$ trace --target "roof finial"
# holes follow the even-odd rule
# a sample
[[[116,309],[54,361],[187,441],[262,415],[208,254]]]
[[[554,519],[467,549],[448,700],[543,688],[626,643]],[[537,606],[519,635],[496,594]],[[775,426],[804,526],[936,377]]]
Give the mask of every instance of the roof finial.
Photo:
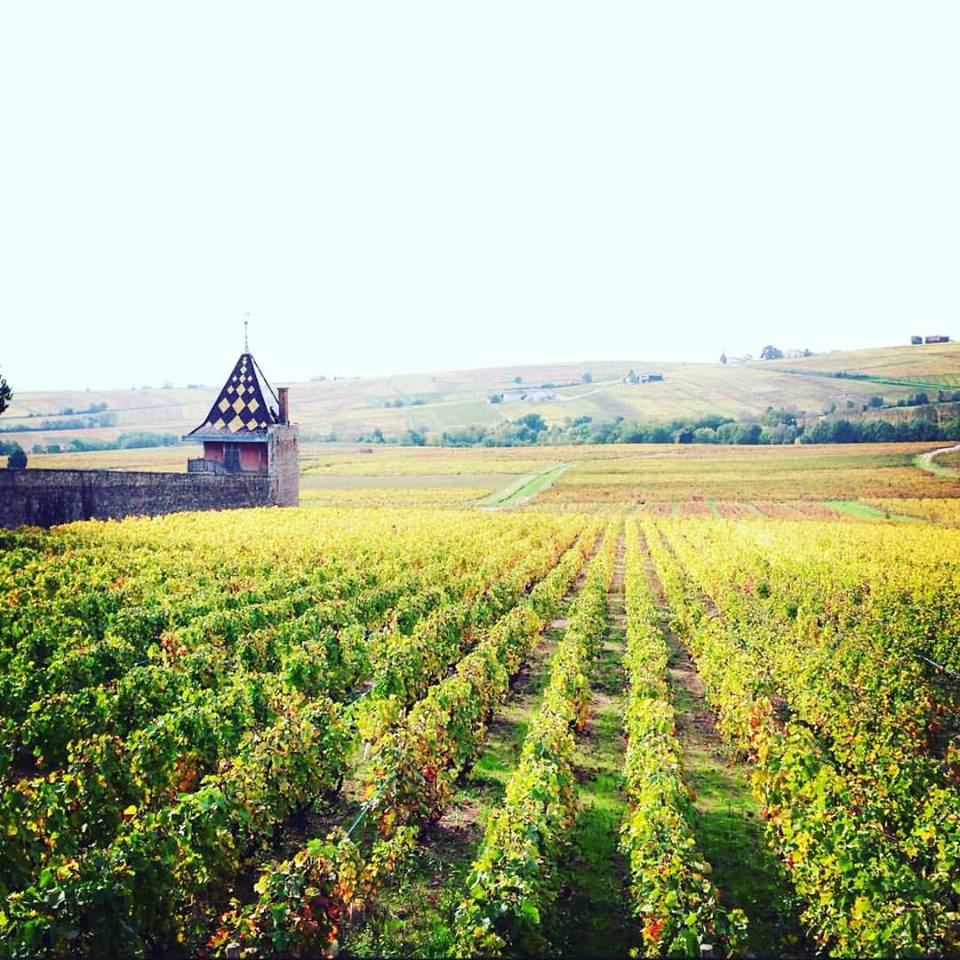
[[[244,353],[249,354],[248,335],[248,319],[244,319]],[[249,318],[250,314],[246,312],[245,317]]]

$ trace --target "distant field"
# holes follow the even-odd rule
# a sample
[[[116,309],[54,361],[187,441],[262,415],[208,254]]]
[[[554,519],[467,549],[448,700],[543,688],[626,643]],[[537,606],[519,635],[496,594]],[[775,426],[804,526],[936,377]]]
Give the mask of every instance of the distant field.
[[[543,463],[559,459],[557,450],[570,448],[544,447],[505,448],[455,448],[374,446],[346,451],[321,445],[305,445],[302,456],[301,471],[307,477],[345,475],[368,476],[384,476],[408,474],[522,474],[538,468]]]
[[[939,387],[952,388],[960,387],[960,343],[912,345],[820,354],[807,358],[770,362],[772,369],[792,370],[810,375],[821,373],[832,374],[843,371],[865,375],[879,379],[908,380]]]
[[[915,465],[916,455],[943,446],[939,443],[784,446],[646,445],[597,445],[508,448],[445,448],[342,444],[304,444],[301,462],[301,490],[305,502],[348,504],[473,501],[496,496],[560,463],[572,464],[545,490],[538,489],[530,504],[535,508],[595,511],[650,509],[649,504],[715,503],[700,513],[722,516],[760,515],[797,516],[797,509],[742,508],[742,504],[935,498],[941,500],[960,497],[960,474],[924,472]],[[192,447],[33,456],[29,463],[35,467],[184,471],[187,457],[196,453]],[[934,463],[946,467],[960,463],[958,454],[941,454]],[[829,516],[837,515],[833,508],[824,508]]]
[[[573,505],[640,504],[646,501],[821,501],[872,498],[960,497],[960,481],[919,471],[913,463],[916,454],[932,448],[930,444],[865,444],[781,447],[736,447],[702,446],[629,447],[627,456],[588,460],[573,467],[537,499],[542,504]]]
[[[916,385],[960,387],[960,344],[923,347],[897,347],[842,353],[829,353],[792,361],[756,362],[740,366],[718,364],[650,363],[639,360],[582,362],[290,384],[291,410],[306,440],[330,437],[349,442],[378,428],[390,438],[413,428],[437,437],[443,432],[478,425],[490,426],[531,413],[540,413],[550,425],[583,415],[604,421],[619,416],[646,424],[716,414],[738,418],[758,417],[767,407],[790,408],[816,416],[831,408],[859,411],[869,397],[878,392],[890,403],[916,392]],[[123,432],[144,431],[181,435],[198,426],[216,395],[216,386],[187,389],[137,389],[113,391],[16,392],[14,402],[0,421],[0,429],[19,424],[38,428],[45,419],[65,419],[60,411],[68,408],[79,411],[105,402],[114,424],[78,430],[52,429],[34,430],[3,439],[17,439],[28,451],[33,444],[69,443],[73,439],[113,440]],[[490,395],[541,384],[554,384],[555,400],[488,403]],[[637,372],[660,372],[665,381],[631,385],[619,381],[631,369]],[[840,379],[831,374],[844,370],[879,378],[878,382]],[[211,370],[211,382],[218,382],[232,358],[223,358],[223,366]],[[884,378],[910,380],[910,384],[882,383]],[[592,375],[593,383],[581,382],[585,371]]]
[[[405,488],[381,486],[372,487],[306,488],[301,490],[301,506],[312,506],[371,508],[425,507],[434,508],[465,508],[490,494],[489,488],[453,487],[430,486]]]
[[[955,526],[960,526],[960,499],[956,498],[948,499],[929,499],[880,499],[868,501],[869,505],[886,512],[919,518],[946,525]]]
[[[188,457],[198,456],[199,445],[198,446],[162,447],[139,449],[96,451],[53,454],[29,454],[29,467],[52,469],[102,469],[136,471],[162,471],[185,472]]]

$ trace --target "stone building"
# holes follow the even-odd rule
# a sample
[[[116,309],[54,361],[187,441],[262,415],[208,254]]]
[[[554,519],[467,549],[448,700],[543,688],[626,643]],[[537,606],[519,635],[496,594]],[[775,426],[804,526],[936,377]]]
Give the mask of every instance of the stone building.
[[[286,387],[274,392],[248,350],[241,355],[203,423],[182,439],[203,442],[203,456],[188,460],[186,473],[58,469],[0,470],[0,527],[15,528],[23,525],[50,526],[78,520],[119,518],[132,515],[156,515],[176,512],[264,506],[297,506],[299,499],[298,427],[290,422]]]
[[[188,473],[207,473],[224,476],[243,474],[270,477],[276,484],[276,504],[281,505],[297,505],[299,501],[298,484],[298,428],[288,419],[288,390],[283,386],[275,393],[251,354],[243,352],[202,424],[182,438],[186,441],[203,441],[203,457],[188,460]]]

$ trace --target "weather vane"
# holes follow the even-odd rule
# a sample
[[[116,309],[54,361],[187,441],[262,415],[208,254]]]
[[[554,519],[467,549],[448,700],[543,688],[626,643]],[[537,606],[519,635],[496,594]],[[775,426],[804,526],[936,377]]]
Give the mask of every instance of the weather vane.
[[[249,354],[248,333],[248,318],[243,321],[244,325],[244,352]],[[249,318],[250,314],[246,312],[245,317]]]

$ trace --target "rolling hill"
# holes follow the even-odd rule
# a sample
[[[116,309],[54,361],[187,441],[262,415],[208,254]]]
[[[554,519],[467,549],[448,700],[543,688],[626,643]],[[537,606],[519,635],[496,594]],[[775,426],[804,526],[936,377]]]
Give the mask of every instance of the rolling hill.
[[[716,413],[745,420],[760,414],[768,407],[791,408],[816,417],[831,409],[861,410],[868,397],[879,393],[887,403],[901,400],[920,389],[960,388],[960,343],[824,353],[796,360],[756,361],[738,366],[715,363],[647,363],[638,360],[577,362],[368,378],[349,378],[291,384],[291,408],[305,440],[333,437],[349,441],[376,428],[394,438],[409,429],[424,430],[435,437],[444,431],[475,425],[489,425],[537,412],[550,424],[581,416],[605,420],[620,416],[649,424]],[[33,444],[68,443],[72,438],[113,440],[122,433],[134,431],[180,435],[200,423],[217,391],[213,388],[189,388],[19,393],[0,422],[4,439],[17,439],[28,451]],[[70,429],[63,421],[99,415],[82,412],[105,403],[109,423]],[[620,380],[632,369],[638,373],[661,373],[663,381],[633,384]],[[512,393],[546,384],[551,386],[530,399],[515,398]],[[231,358],[210,371],[215,382]],[[30,432],[6,433],[19,424],[30,428]],[[504,394],[504,402],[489,403],[490,395]],[[585,370],[594,382],[582,382]]]

